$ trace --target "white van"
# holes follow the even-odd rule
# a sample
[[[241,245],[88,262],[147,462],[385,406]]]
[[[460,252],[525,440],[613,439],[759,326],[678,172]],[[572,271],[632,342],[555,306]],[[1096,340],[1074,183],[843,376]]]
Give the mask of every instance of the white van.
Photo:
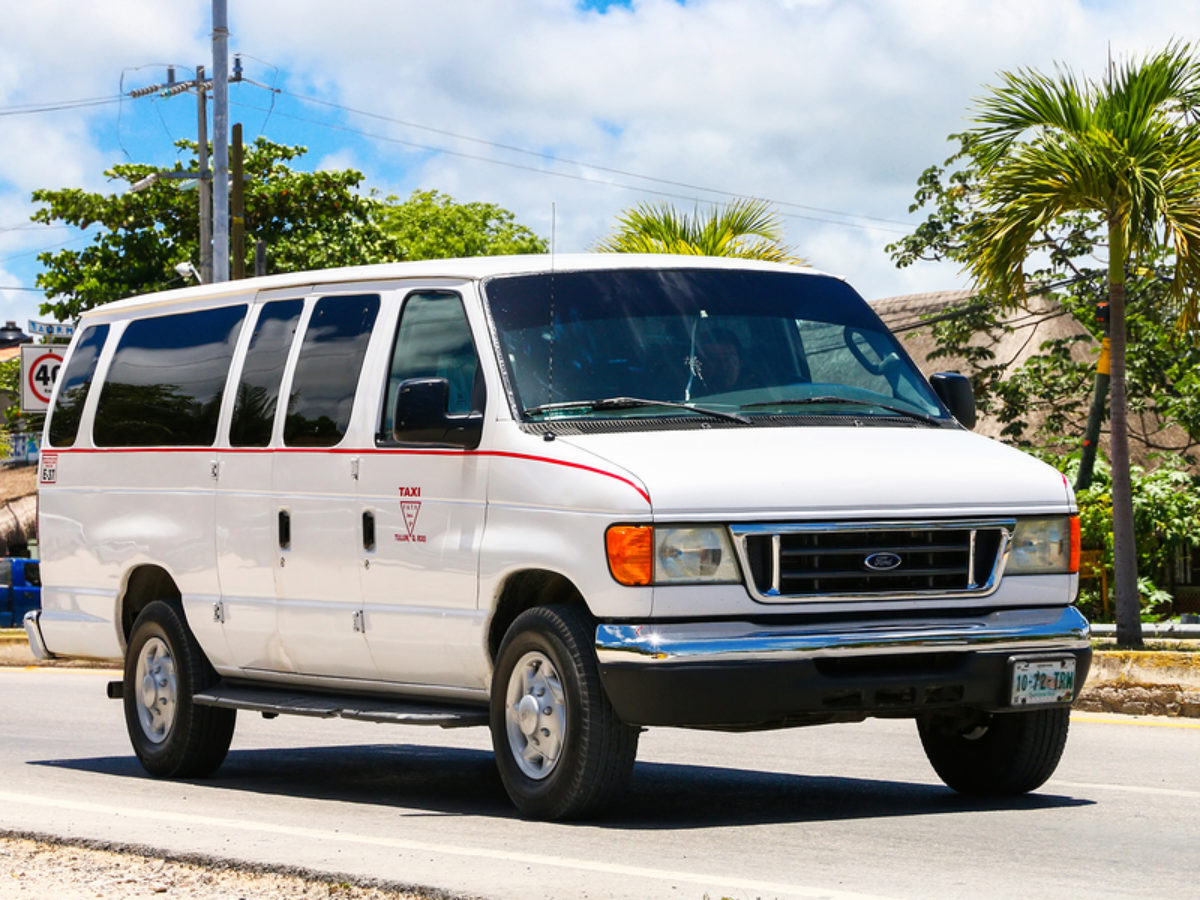
[[[38,655],[125,659],[124,682],[114,682],[137,758],[156,776],[197,776],[217,769],[230,744],[237,709],[420,724],[489,725],[503,784],[524,814],[554,819],[592,812],[628,778],[644,725],[750,730],[889,717],[912,717],[934,769],[961,793],[1010,794],[1034,790],[1055,770],[1067,735],[1068,709],[1090,666],[1089,625],[1075,609],[1080,528],[1066,479],[1037,460],[969,432],[975,413],[969,382],[953,374],[925,379],[865,302],[843,280],[796,267],[691,257],[582,255],[448,260],[281,275],[131,298],[87,312],[79,323],[47,420],[40,466],[43,609],[25,621]]]

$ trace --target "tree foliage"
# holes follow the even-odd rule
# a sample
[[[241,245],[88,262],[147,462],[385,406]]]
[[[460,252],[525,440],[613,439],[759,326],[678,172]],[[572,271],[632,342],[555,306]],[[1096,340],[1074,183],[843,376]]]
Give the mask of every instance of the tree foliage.
[[[377,208],[376,215],[380,227],[396,245],[401,257],[409,260],[444,258],[546,253],[548,243],[526,227],[516,222],[513,213],[494,204],[479,202],[457,203],[449,196],[434,190],[415,190],[405,202],[391,196]]]
[[[598,242],[595,249],[602,252],[627,253],[649,253],[736,257],[803,265],[804,261],[784,242],[782,221],[766,202],[755,200],[737,200],[721,208],[714,207],[703,215],[698,208],[691,214],[679,211],[668,203],[642,204],[621,214],[612,233]]]
[[[1106,80],[1094,81],[1060,68],[1053,76],[1029,70],[1001,74],[1001,83],[976,104],[973,127],[965,135],[964,148],[975,171],[952,185],[957,192],[973,185],[976,206],[947,232],[927,231],[921,238],[954,252],[992,302],[1011,307],[1027,297],[1027,262],[1043,250],[1058,264],[1072,264],[1072,251],[1098,227],[1108,259],[1105,271],[1112,335],[1112,423],[1109,455],[1112,462],[1118,640],[1125,645],[1140,645],[1136,556],[1128,443],[1130,402],[1127,378],[1127,271],[1165,262],[1169,273],[1166,310],[1160,305],[1155,314],[1174,313],[1182,331],[1196,333],[1196,285],[1200,270],[1200,128],[1200,63],[1187,45],[1173,45],[1156,55],[1112,68]],[[898,248],[901,261],[913,250],[903,242]],[[937,192],[932,182],[922,181],[919,190]]]
[[[292,167],[306,152],[305,147],[280,145],[260,136],[244,153],[247,271],[253,271],[254,241],[261,238],[268,246],[268,272],[278,273],[403,260],[545,251],[545,242],[514,220],[512,213],[489,203],[460,203],[436,191],[416,191],[408,200],[382,199],[363,187],[364,175],[354,169],[306,172]],[[181,262],[199,262],[199,220],[197,192],[179,187],[186,182],[163,179],[133,193],[128,188],[159,169],[146,163],[119,164],[104,174],[120,188],[107,194],[71,188],[35,190],[33,200],[41,205],[32,218],[43,223],[60,222],[90,231],[90,243],[81,250],[65,249],[41,254],[37,284],[47,292],[42,312],[68,322],[91,307],[128,296],[183,286],[184,280],[174,267]],[[176,162],[174,172],[196,171],[195,143],[183,140],[176,145],[193,157]]]
[[[199,217],[196,191],[181,189],[179,181],[162,179],[135,193],[128,188],[160,169],[145,163],[115,165],[105,176],[122,186],[118,192],[105,194],[73,188],[36,190],[32,199],[41,205],[32,218],[43,223],[62,222],[91,232],[91,241],[83,250],[65,249],[39,255],[43,269],[36,281],[49,297],[41,311],[68,322],[95,305],[137,294],[183,286],[183,279],[174,268],[179,262],[199,262]],[[364,176],[355,170],[302,172],[288,165],[306,152],[304,148],[281,145],[260,137],[244,152],[247,242],[252,256],[254,239],[264,239],[269,247],[270,271],[279,272],[383,261],[397,256],[396,245],[371,216],[377,202],[357,191]],[[173,172],[196,171],[195,157],[176,162]],[[195,152],[196,144],[187,140],[176,142],[181,150]]]
[[[1061,454],[1077,449],[1088,412],[1096,356],[1104,328],[1095,315],[1104,296],[1105,268],[1096,260],[1105,252],[1103,228],[1094,216],[1072,215],[1047,223],[1030,251],[1027,278],[1041,290],[1006,303],[986,286],[927,325],[936,345],[930,359],[951,359],[971,377],[979,410],[1002,425],[1001,439],[1026,449],[1045,448]],[[1172,276],[1162,250],[1128,272],[1127,326],[1129,335],[1127,369],[1131,439],[1151,452],[1193,454],[1200,446],[1200,345],[1179,339],[1168,285]],[[971,249],[964,235],[968,221],[979,213],[978,170],[961,135],[951,136],[960,148],[941,165],[930,166],[921,174],[910,212],[925,211],[928,216],[911,233],[887,248],[901,268],[920,260],[952,260],[964,265]],[[997,353],[1001,342],[1020,328],[1032,334],[1038,325],[1068,316],[1079,326],[1067,334],[1040,341],[1021,363]],[[1177,434],[1164,435],[1168,425],[1177,425],[1187,437],[1182,444]]]
[[[1138,554],[1139,584],[1143,615],[1155,618],[1172,613],[1175,555],[1182,546],[1200,547],[1200,479],[1186,471],[1183,461],[1175,457],[1164,457],[1152,472],[1134,465],[1131,471],[1132,494]],[[1110,571],[1113,567],[1112,494],[1111,469],[1101,461],[1096,467],[1095,478],[1091,486],[1077,495],[1081,518],[1082,541],[1085,549],[1100,551],[1103,566]],[[1081,604],[1091,619],[1102,618],[1104,613],[1097,584],[1090,584],[1081,594]],[[1068,457],[1045,455],[1046,460],[1058,466],[1068,477],[1074,477],[1080,460],[1077,453]]]

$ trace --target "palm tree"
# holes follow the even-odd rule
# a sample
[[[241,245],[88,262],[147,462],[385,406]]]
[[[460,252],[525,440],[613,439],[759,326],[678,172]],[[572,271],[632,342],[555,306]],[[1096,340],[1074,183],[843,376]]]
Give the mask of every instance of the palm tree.
[[[974,127],[967,133],[982,170],[981,213],[970,233],[970,269],[977,283],[998,289],[1002,296],[1018,299],[1025,291],[1023,267],[1031,243],[1057,216],[1080,211],[1096,213],[1107,229],[1109,257],[1107,275],[1111,336],[1111,427],[1110,460],[1113,474],[1114,576],[1118,643],[1123,646],[1142,645],[1129,463],[1126,379],[1126,270],[1131,262],[1165,244],[1175,256],[1171,295],[1178,308],[1181,331],[1195,333],[1200,255],[1200,64],[1188,44],[1173,44],[1157,54],[1112,68],[1103,83],[1086,79],[1060,67],[1052,77],[1030,69],[1001,75],[1002,84],[977,103]]]
[[[713,207],[706,216],[697,209],[691,215],[679,212],[668,203],[639,205],[622,213],[613,232],[597,244],[595,249],[604,252],[633,253],[665,253],[691,255],[737,257],[804,265],[805,261],[784,244],[782,222],[765,201],[747,199],[734,201],[721,208]]]

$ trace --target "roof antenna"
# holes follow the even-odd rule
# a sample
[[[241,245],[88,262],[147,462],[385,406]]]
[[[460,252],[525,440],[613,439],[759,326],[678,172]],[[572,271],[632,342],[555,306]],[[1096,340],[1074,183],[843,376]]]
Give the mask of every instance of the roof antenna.
[[[555,308],[555,260],[556,238],[556,203],[552,201],[552,220],[550,254],[549,340],[547,382],[547,403],[553,403],[553,372],[555,333],[556,329]]]

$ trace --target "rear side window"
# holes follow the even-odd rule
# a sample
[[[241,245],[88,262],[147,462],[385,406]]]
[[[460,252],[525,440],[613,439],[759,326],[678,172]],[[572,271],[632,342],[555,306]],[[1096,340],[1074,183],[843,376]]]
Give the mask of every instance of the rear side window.
[[[284,428],[284,443],[289,446],[312,447],[334,446],[343,438],[348,427],[361,368],[380,303],[378,295],[353,295],[321,298],[316,304],[306,330],[291,386]]]
[[[109,332],[109,324],[88,327],[82,333],[63,375],[49,425],[49,441],[53,447],[71,447],[75,442],[83,408],[92,382],[100,353]]]
[[[231,446],[260,447],[269,444],[283,373],[304,302],[297,299],[271,302],[265,305],[260,313],[250,342],[238,387],[230,431]]]
[[[247,307],[243,305],[136,320],[130,323],[122,335],[100,394],[93,434],[97,446],[206,446],[214,443],[220,406],[235,345]]]

